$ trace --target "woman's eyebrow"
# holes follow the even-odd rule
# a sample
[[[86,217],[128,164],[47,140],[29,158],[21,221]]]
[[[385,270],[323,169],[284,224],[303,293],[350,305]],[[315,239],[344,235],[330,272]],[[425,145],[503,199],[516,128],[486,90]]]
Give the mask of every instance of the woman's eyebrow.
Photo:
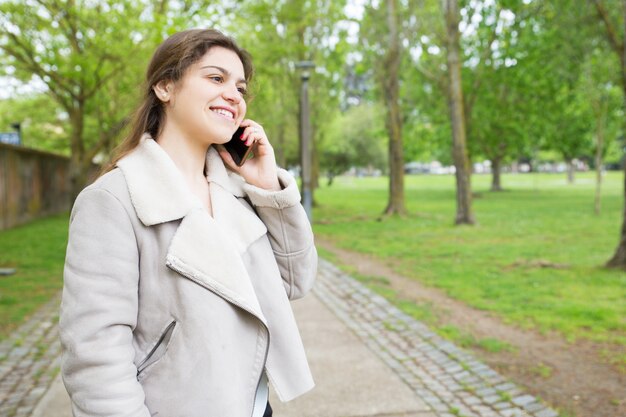
[[[225,68],[213,65],[207,65],[202,67],[199,69],[213,68],[217,69],[225,75],[230,77],[232,74],[227,70]],[[242,78],[238,80],[238,83],[242,83],[247,84],[247,81],[244,79]]]

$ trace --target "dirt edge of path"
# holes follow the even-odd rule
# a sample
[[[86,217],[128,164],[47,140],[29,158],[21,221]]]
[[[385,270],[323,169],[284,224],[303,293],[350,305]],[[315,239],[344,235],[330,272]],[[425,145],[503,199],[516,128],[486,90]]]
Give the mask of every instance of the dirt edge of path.
[[[335,255],[340,263],[352,267],[360,274],[383,277],[389,281],[389,287],[400,294],[402,298],[420,303],[427,303],[433,307],[439,325],[453,325],[479,339],[492,338],[505,342],[514,347],[513,351],[502,350],[495,353],[476,348],[471,350],[480,359],[516,383],[526,388],[528,392],[545,400],[550,404],[576,417],[611,417],[626,416],[626,375],[602,359],[601,352],[616,348],[587,341],[566,342],[559,334],[544,335],[532,330],[521,329],[504,323],[496,317],[484,311],[478,310],[448,296],[442,291],[396,273],[390,266],[370,256],[336,247],[330,240],[316,236],[316,244]]]

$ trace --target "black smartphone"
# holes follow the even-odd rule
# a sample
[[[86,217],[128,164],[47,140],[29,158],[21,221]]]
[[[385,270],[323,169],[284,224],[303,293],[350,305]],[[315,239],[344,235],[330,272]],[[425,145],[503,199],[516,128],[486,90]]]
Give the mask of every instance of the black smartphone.
[[[253,147],[254,146],[247,146],[244,141],[239,138],[244,133],[245,127],[240,126],[233,135],[230,141],[223,145],[232,157],[237,166],[241,167],[246,161],[248,159]]]

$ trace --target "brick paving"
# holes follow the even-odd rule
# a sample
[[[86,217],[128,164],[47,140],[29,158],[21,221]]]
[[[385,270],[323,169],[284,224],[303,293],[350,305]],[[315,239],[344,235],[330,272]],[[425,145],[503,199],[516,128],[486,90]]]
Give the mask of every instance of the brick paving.
[[[6,339],[0,342],[0,417],[23,417],[30,416],[35,407],[50,385],[59,371],[60,361],[60,343],[58,339],[58,313],[60,302],[60,293],[42,307],[26,322]]]
[[[533,396],[529,395],[468,352],[440,337],[422,323],[409,316],[330,263],[320,259],[319,277],[313,292],[373,351],[428,404],[438,417],[557,417],[558,413]]]

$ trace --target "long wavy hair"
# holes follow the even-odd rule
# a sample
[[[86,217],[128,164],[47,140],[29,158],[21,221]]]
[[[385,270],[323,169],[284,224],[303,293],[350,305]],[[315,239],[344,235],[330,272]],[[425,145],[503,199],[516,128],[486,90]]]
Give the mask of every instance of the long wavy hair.
[[[164,41],[156,50],[147,69],[145,82],[143,86],[143,99],[134,114],[131,124],[129,133],[113,152],[110,161],[104,165],[100,175],[112,170],[119,160],[134,150],[139,144],[144,133],[149,133],[152,138],[157,138],[161,132],[164,124],[165,112],[164,104],[154,93],[153,86],[162,81],[170,81],[175,83],[181,80],[188,68],[199,60],[213,47],[219,46],[231,50],[237,54],[243,64],[245,80],[249,83],[252,79],[254,71],[250,54],[236,44],[234,39],[215,29],[193,29],[176,33]]]

